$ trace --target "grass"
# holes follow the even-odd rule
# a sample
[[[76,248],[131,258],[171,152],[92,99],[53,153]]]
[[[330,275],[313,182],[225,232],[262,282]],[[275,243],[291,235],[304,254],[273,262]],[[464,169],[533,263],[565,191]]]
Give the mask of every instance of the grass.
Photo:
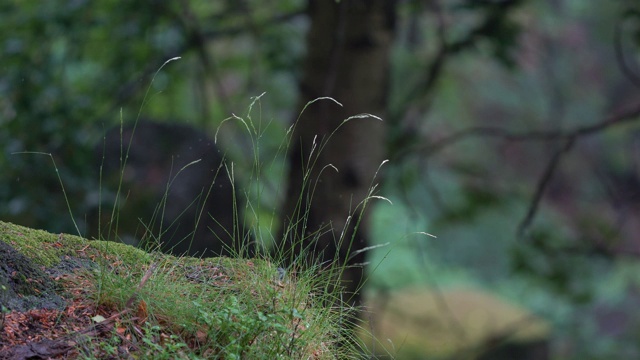
[[[129,320],[125,332],[132,335],[139,334],[145,356],[156,358],[177,355],[176,350],[189,356],[232,359],[237,358],[333,358],[335,340],[332,335],[337,331],[330,320],[333,315],[326,309],[319,305],[312,292],[314,286],[312,278],[303,275],[294,282],[280,281],[277,269],[271,262],[257,260],[242,261],[228,258],[197,259],[187,258],[169,259],[150,264],[151,273],[146,283],[137,280],[145,277],[138,264],[118,269],[107,269],[101,283],[102,290],[94,292],[96,304],[119,309],[135,307],[135,312]],[[133,272],[136,276],[121,277],[122,272],[129,274]]]
[[[47,268],[53,268],[70,259],[90,260],[95,266],[84,266],[59,276],[58,282],[63,285],[65,297],[69,304],[66,309],[53,313],[49,310],[37,310],[39,315],[31,314],[36,324],[46,317],[55,319],[46,329],[34,326],[13,343],[36,342],[45,338],[68,342],[71,338],[77,345],[64,356],[70,358],[136,357],[141,359],[182,358],[225,358],[285,359],[294,358],[327,359],[354,357],[353,349],[340,348],[336,346],[341,334],[338,318],[342,314],[321,305],[324,295],[315,291],[322,280],[312,271],[282,275],[273,263],[261,259],[244,260],[229,258],[199,259],[144,252],[127,245],[103,241],[88,241],[77,236],[53,234],[1,222],[0,230],[5,241]],[[4,324],[5,333],[19,333],[28,323],[20,314],[10,313]],[[2,338],[2,343],[9,344],[11,339]]]
[[[234,116],[226,120],[236,120],[246,129],[253,146],[253,165],[239,197],[246,200],[242,208],[236,204],[235,227],[229,231],[237,236],[245,237],[244,229],[258,245],[257,256],[251,259],[243,259],[248,253],[242,245],[232,248],[234,255],[228,258],[206,258],[176,257],[155,252],[152,245],[144,251],[113,241],[89,241],[77,236],[51,234],[5,225],[26,236],[13,239],[12,244],[42,266],[51,267],[66,258],[88,259],[96,265],[70,271],[59,279],[64,285],[70,306],[57,314],[56,326],[46,335],[31,334],[30,339],[48,338],[71,340],[76,345],[65,356],[81,358],[130,357],[144,359],[193,359],[206,358],[235,359],[337,359],[360,358],[362,353],[344,321],[351,321],[355,310],[344,303],[339,297],[340,277],[346,265],[336,257],[333,266],[315,264],[307,255],[313,242],[301,234],[292,234],[293,228],[284,230],[284,234],[299,241],[299,254],[281,247],[272,253],[264,250],[276,243],[273,233],[277,217],[274,210],[266,216],[260,200],[265,195],[264,166],[273,166],[277,159],[267,164],[261,159],[260,140],[269,124],[250,118],[254,107],[263,95],[253,99],[245,118]],[[311,202],[314,192],[314,182],[310,175],[318,155],[327,144],[326,138],[311,155],[297,213],[301,222],[305,222],[304,199]],[[120,198],[125,167],[131,144],[121,139],[121,170],[116,199]],[[117,234],[120,204],[115,201],[107,234]],[[291,126],[277,151],[276,158],[285,156],[293,134]],[[235,183],[234,164],[227,164],[222,171]],[[159,219],[167,204],[166,195],[154,213]],[[379,197],[372,194],[356,207],[361,210],[372,199]],[[159,232],[151,235],[154,240],[164,236],[162,223]],[[343,121],[374,116],[363,113]],[[277,199],[285,190],[278,187],[273,190]],[[10,318],[5,330],[18,325]],[[361,222],[360,216],[352,216],[347,221]],[[338,248],[346,241],[353,240],[340,237]],[[145,227],[151,231],[154,218]],[[285,269],[278,266],[283,263],[291,264]],[[165,190],[170,190],[172,179]],[[184,168],[178,170],[174,180]],[[145,105],[148,91],[141,108]],[[167,61],[160,69],[175,58]]]
[[[237,223],[231,231],[237,236],[246,236],[241,229],[245,228],[258,245],[258,257],[250,260],[242,260],[248,253],[240,241],[237,248],[228,249],[234,255],[230,258],[199,259],[184,257],[171,260],[158,260],[146,264],[149,269],[144,275],[139,263],[119,268],[101,265],[93,300],[96,305],[117,309],[131,317],[126,327],[121,332],[136,340],[137,355],[150,358],[221,358],[290,359],[305,358],[316,359],[357,358],[359,353],[342,325],[354,310],[344,306],[329,289],[338,289],[335,269],[321,272],[318,266],[306,263],[307,257],[297,257],[287,270],[276,266],[293,255],[282,250],[273,255],[264,250],[275,241],[273,234],[275,214],[268,216],[269,225],[263,224],[260,207],[265,185],[262,178],[265,165],[260,158],[259,139],[264,128],[253,121],[250,116],[253,107],[261,97],[255,97],[249,108],[247,118],[234,116],[228,120],[236,120],[243,124],[252,140],[254,165],[245,185],[247,189],[240,197],[247,200],[241,210],[236,204],[234,218]],[[225,166],[223,172],[235,183],[233,164]],[[115,351],[112,341],[101,343],[100,352]],[[290,139],[286,137],[278,153],[284,155]],[[164,202],[159,208],[160,213],[168,205]],[[248,227],[244,219],[250,220],[252,225]],[[113,215],[117,225],[117,215],[114,209]]]

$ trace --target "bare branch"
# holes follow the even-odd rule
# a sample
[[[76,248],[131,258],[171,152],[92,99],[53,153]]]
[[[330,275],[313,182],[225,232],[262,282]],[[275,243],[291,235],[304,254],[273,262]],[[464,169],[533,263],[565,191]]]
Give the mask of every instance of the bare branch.
[[[409,150],[404,151],[401,153],[412,152],[426,152],[427,155],[432,155],[458,142],[469,138],[478,137],[495,137],[510,141],[536,141],[567,140],[573,138],[578,138],[596,134],[614,126],[621,125],[637,120],[640,115],[640,102],[632,106],[622,110],[609,116],[600,122],[590,125],[579,127],[569,130],[554,131],[542,130],[523,132],[513,132],[504,128],[481,126],[472,127],[458,131],[433,143]]]
[[[429,3],[436,16],[437,22],[437,31],[438,49],[435,55],[426,68],[419,81],[413,87],[404,98],[403,105],[398,108],[405,109],[410,104],[422,97],[430,95],[443,72],[446,61],[451,53],[452,46],[447,41],[446,35],[447,31],[447,27],[443,10],[439,1],[435,0]],[[422,111],[427,111],[423,107]]]
[[[629,65],[626,61],[622,44],[622,30],[624,24],[626,20],[630,19],[633,14],[632,12],[626,12],[618,22],[615,27],[614,36],[614,47],[615,51],[616,59],[620,68],[622,72],[636,87],[640,88],[640,75],[633,71]]]
[[[212,39],[227,36],[233,36],[245,33],[249,31],[261,31],[270,26],[280,24],[292,20],[305,14],[305,9],[297,9],[297,10],[287,13],[275,15],[266,20],[259,23],[253,24],[251,28],[249,28],[244,24],[238,26],[215,30],[207,30],[202,32],[203,36],[208,39]]]
[[[517,231],[518,238],[522,237],[534,218],[543,195],[562,158],[580,137],[594,135],[604,131],[611,127],[625,124],[637,120],[640,115],[640,103],[617,112],[594,124],[575,128],[570,130],[552,131],[544,130],[518,133],[496,127],[473,127],[459,131],[429,146],[422,147],[422,151],[432,155],[456,143],[465,139],[478,136],[495,137],[511,141],[563,141],[564,145],[554,153],[537,184],[535,192],[527,212],[520,224]]]
[[[181,46],[170,49],[158,58],[162,59],[166,59],[184,55],[191,50],[196,50],[201,58],[204,67],[208,67],[207,60],[202,58],[203,54],[203,41],[212,41],[221,38],[234,36],[243,34],[251,30],[247,26],[243,25],[214,30],[207,30],[198,28],[197,34],[185,34],[192,37],[190,42]],[[114,110],[119,108],[146,84],[155,71],[159,66],[157,62],[151,62],[146,68],[141,71],[142,75],[125,83],[117,89],[112,97],[115,101],[97,117],[101,119],[106,119]],[[255,25],[252,30],[261,31],[268,27],[292,20],[305,14],[305,9],[298,9],[292,12],[275,15]],[[177,14],[172,14],[178,21],[182,21],[181,17]],[[183,30],[188,31],[184,24],[180,24]],[[226,101],[221,101],[222,106],[226,104]],[[228,111],[223,111],[223,113],[231,113]]]
[[[563,155],[570,151],[575,141],[576,137],[571,137],[566,141],[564,145],[556,151],[550,160],[538,182],[534,195],[530,203],[527,213],[521,222],[518,228],[517,233],[518,238],[522,238],[526,230],[533,220],[537,211],[540,202],[544,194],[544,192],[552,178],[561,160]]]

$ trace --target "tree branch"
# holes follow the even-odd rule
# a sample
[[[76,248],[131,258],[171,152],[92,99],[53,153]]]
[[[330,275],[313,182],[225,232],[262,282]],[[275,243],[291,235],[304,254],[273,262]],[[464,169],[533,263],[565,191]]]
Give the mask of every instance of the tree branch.
[[[593,124],[575,128],[570,130],[553,131],[545,130],[538,130],[526,132],[513,132],[503,128],[495,127],[480,126],[472,127],[458,131],[439,140],[430,145],[425,145],[404,151],[401,153],[412,152],[425,152],[429,156],[437,153],[458,142],[469,138],[482,136],[487,137],[496,137],[504,140],[513,141],[536,141],[567,140],[571,138],[579,138],[585,136],[593,135],[606,130],[611,127],[625,124],[636,120],[640,114],[640,102],[630,107],[622,110],[607,117],[600,122]]]
[[[116,100],[97,118],[104,119],[110,116],[113,111],[121,107],[129,99],[143,87],[147,85],[149,80],[158,68],[160,64],[167,59],[183,55],[191,50],[198,51],[201,58],[202,56],[202,49],[198,47],[199,43],[192,40],[181,46],[176,47],[167,51],[161,58],[161,63],[151,62],[142,72],[142,75],[125,83],[117,89],[112,97]],[[214,30],[198,29],[197,37],[199,41],[211,41],[221,38],[239,35],[249,31],[248,26],[240,25],[234,27],[230,27]],[[289,21],[305,14],[305,9],[298,9],[288,13],[275,15],[264,21],[255,25],[253,30],[257,30],[261,31],[267,27]],[[173,19],[181,22],[181,18],[176,14],[171,14],[178,19]],[[179,24],[185,32],[189,30],[183,24]],[[193,34],[185,34],[193,37]],[[227,102],[221,101],[223,104]],[[228,111],[223,112],[228,114]]]
[[[540,202],[543,196],[544,192],[552,178],[564,154],[570,151],[575,142],[576,137],[572,137],[567,139],[564,145],[557,150],[549,161],[542,175],[539,180],[533,197],[530,203],[527,213],[521,222],[516,233],[518,238],[523,238],[525,232],[533,220],[537,211]]]
[[[629,19],[633,16],[636,16],[640,18],[640,14],[629,11],[624,14],[618,23],[616,24],[614,34],[614,47],[615,51],[616,59],[620,68],[622,72],[636,87],[640,88],[640,76],[634,72],[626,61],[622,44],[622,28],[625,21]]]
[[[287,13],[275,15],[266,20],[259,23],[255,24],[250,28],[245,25],[239,25],[234,27],[230,27],[222,29],[212,30],[206,30],[201,33],[203,37],[209,40],[226,36],[234,36],[250,31],[261,31],[265,28],[273,25],[277,25],[294,19],[298,17],[306,14],[305,9],[297,9],[297,10]]]
[[[563,141],[564,145],[557,150],[549,161],[537,184],[535,192],[526,214],[519,226],[517,232],[518,238],[522,238],[526,230],[532,222],[544,193],[563,156],[570,151],[576,141],[581,137],[593,135],[606,130],[611,127],[626,124],[638,119],[640,115],[640,103],[617,112],[594,124],[578,127],[570,130],[552,131],[544,130],[518,133],[496,127],[473,127],[459,131],[429,146],[422,147],[422,151],[432,155],[458,142],[471,137],[479,136],[496,137],[511,141]]]

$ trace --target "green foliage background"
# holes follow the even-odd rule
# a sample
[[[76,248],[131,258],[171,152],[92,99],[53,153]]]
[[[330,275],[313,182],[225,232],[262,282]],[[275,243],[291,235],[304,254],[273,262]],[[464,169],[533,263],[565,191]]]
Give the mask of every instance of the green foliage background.
[[[523,304],[556,323],[556,352],[560,358],[605,358],[640,355],[636,335],[640,320],[632,314],[633,294],[640,284],[635,256],[607,256],[591,252],[595,238],[616,243],[622,237],[602,174],[609,180],[633,173],[638,156],[634,146],[639,128],[634,122],[586,139],[564,161],[557,175],[563,182],[553,195],[562,201],[543,201],[526,241],[517,241],[515,234],[552,147],[545,143],[511,143],[486,137],[469,138],[432,155],[424,147],[458,130],[479,125],[504,127],[514,132],[567,129],[600,121],[622,101],[636,94],[616,62],[612,33],[624,13],[631,20],[625,49],[636,55],[638,11],[622,1],[595,3],[569,0],[551,2],[533,1],[505,1],[509,9],[487,1],[442,2],[447,11],[446,40],[450,45],[436,78],[430,78],[430,70],[435,68],[441,39],[438,16],[421,1],[401,2],[390,89],[389,148],[390,161],[383,193],[395,204],[376,206],[374,232],[379,243],[391,242],[391,246],[372,252],[372,288],[399,288],[418,285],[473,286],[486,288]],[[129,2],[73,0],[35,1],[6,0],[0,4],[0,219],[57,232],[74,232],[57,175],[61,177],[82,233],[87,214],[99,203],[100,178],[95,153],[105,129],[138,116],[184,121],[212,133],[228,115],[245,113],[251,97],[266,92],[257,115],[269,124],[264,133],[263,159],[273,154],[296,110],[297,76],[304,49],[304,34],[307,27],[304,1],[160,1]],[[603,337],[595,313],[615,307],[630,315],[623,335]],[[240,130],[223,126],[221,143],[242,169],[248,145]],[[152,76],[165,61],[177,55],[183,58],[166,66],[150,84]],[[637,199],[638,188],[622,188],[622,198]],[[407,234],[423,230],[438,236],[437,240]],[[49,157],[24,152],[51,153],[59,170],[58,175]],[[143,104],[144,94],[151,84],[148,101]],[[282,181],[269,173],[268,181]],[[561,205],[571,203],[570,212]]]
[[[8,220],[57,232],[72,229],[60,185],[50,158],[21,152],[50,152],[55,159],[79,224],[84,222],[83,216],[98,202],[99,177],[95,151],[105,130],[121,121],[130,122],[136,119],[140,109],[143,116],[161,119],[176,119],[213,130],[232,112],[242,114],[249,102],[249,97],[274,89],[269,101],[282,109],[290,106],[296,98],[289,66],[300,56],[302,34],[286,25],[258,32],[244,31],[250,20],[257,28],[261,22],[271,22],[274,14],[289,11],[300,3],[283,1],[269,8],[258,7],[248,2],[243,4],[207,2],[176,3],[155,1],[137,3],[108,1],[56,1],[43,3],[32,1],[7,1],[0,4],[0,26],[2,59],[0,81],[0,132],[2,180],[0,201],[5,204],[0,210],[0,216]],[[199,22],[206,22],[208,35],[213,41],[206,49],[196,46],[192,28]],[[143,97],[153,75],[166,60],[177,55],[184,58],[161,71],[153,83],[148,102],[142,106]],[[207,85],[197,79],[204,77],[214,78],[213,85]],[[207,70],[198,58],[209,56]],[[244,5],[255,9],[249,20]],[[213,94],[206,86],[218,87]]]

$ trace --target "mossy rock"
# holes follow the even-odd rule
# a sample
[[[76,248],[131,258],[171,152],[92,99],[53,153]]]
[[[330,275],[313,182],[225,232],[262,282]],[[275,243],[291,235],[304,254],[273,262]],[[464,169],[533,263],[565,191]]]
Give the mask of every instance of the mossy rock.
[[[370,351],[382,357],[405,359],[481,359],[491,354],[490,359],[503,359],[498,354],[509,345],[509,350],[513,349],[513,344],[519,345],[536,344],[536,349],[545,348],[550,329],[549,324],[525,309],[493,295],[476,289],[456,289],[441,291],[435,291],[427,289],[409,289],[385,295],[378,294],[370,296],[360,337]],[[545,359],[543,355],[535,359]]]
[[[301,272],[280,277],[276,264],[264,258],[247,259],[223,257],[206,258],[178,257],[158,252],[148,253],[127,245],[108,241],[90,240],[67,234],[53,234],[0,221],[0,284],[3,310],[12,310],[0,318],[0,349],[0,358],[84,358],[81,353],[86,351],[98,358],[110,358],[113,352],[148,358],[309,358],[320,359],[357,358],[357,349],[349,346],[337,347],[337,343],[348,344],[341,337],[344,312],[326,308],[314,289],[318,289],[317,277]],[[117,335],[120,328],[135,338],[135,343]],[[55,326],[40,326],[44,317],[55,320]],[[115,335],[122,339],[115,345],[108,345]],[[79,316],[73,311],[83,309]],[[156,336],[154,331],[159,332],[165,336]]]
[[[55,309],[61,309],[65,307],[65,302],[57,293],[60,289],[44,271],[31,260],[17,251],[0,237],[0,305],[2,305],[4,311],[8,310],[23,311],[34,308]]]

